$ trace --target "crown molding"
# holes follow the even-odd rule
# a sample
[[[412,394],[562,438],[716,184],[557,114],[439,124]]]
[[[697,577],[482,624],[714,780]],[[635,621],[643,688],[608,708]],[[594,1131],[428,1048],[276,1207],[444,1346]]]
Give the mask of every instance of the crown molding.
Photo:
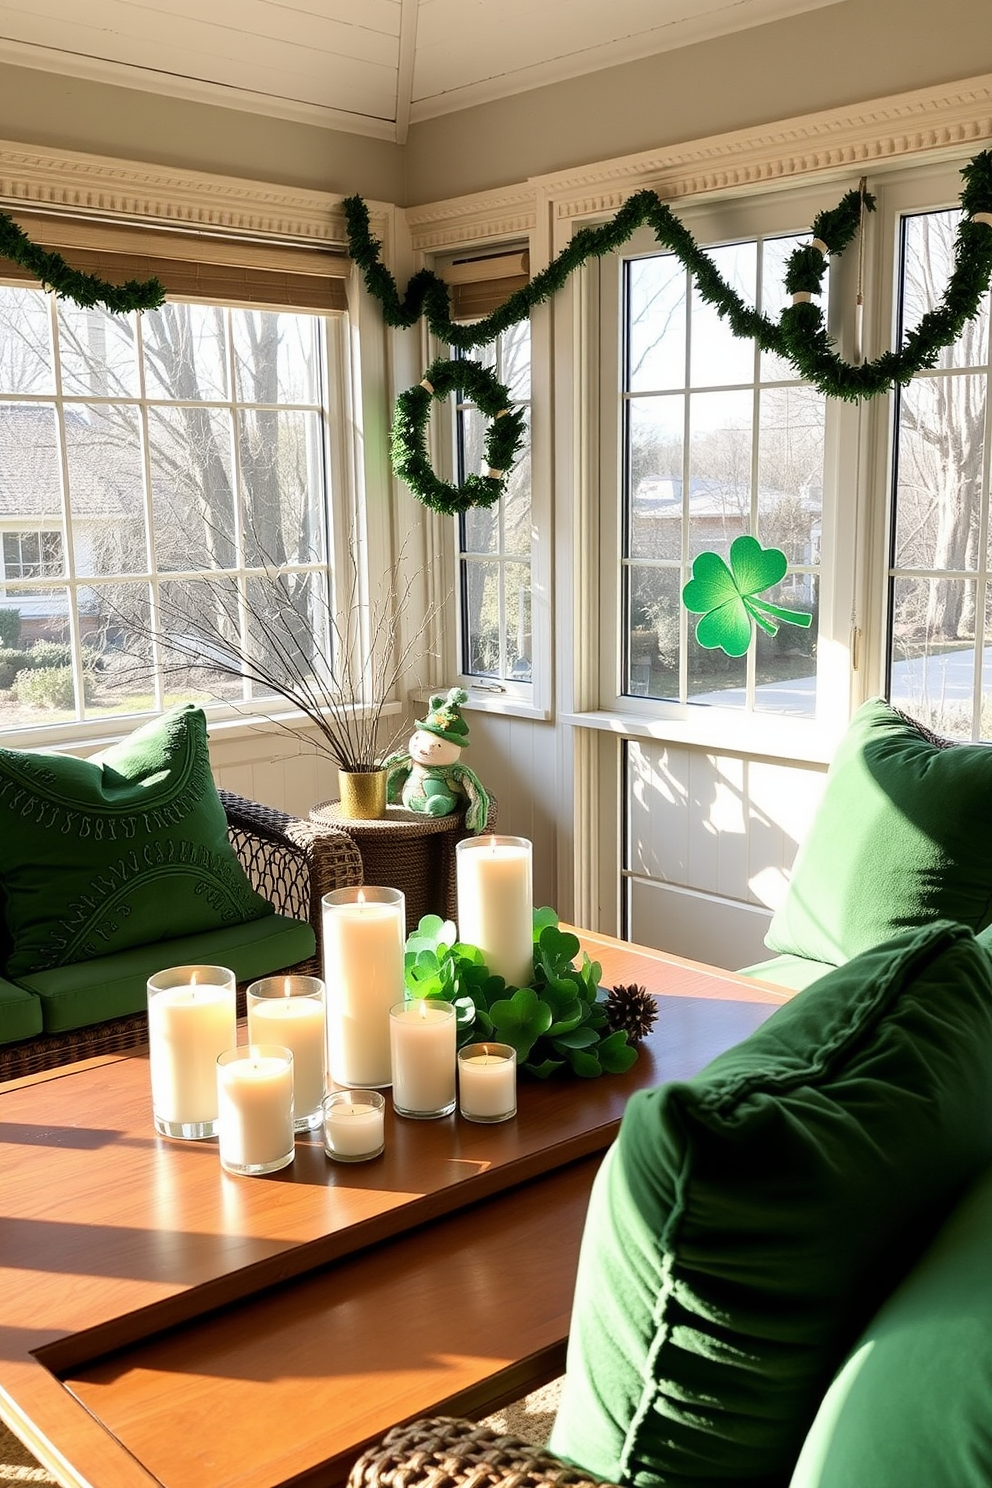
[[[557,221],[613,214],[635,190],[653,189],[666,201],[784,187],[804,178],[837,178],[921,161],[962,156],[992,140],[992,74],[785,120],[768,127],[726,133],[530,178],[526,183],[406,209],[415,246],[424,250],[520,234],[538,220],[541,201],[547,201]]]
[[[339,194],[300,190],[259,181],[164,168],[139,162],[95,156],[66,150],[55,152],[0,140],[0,208],[31,207],[73,211],[78,214],[227,233],[298,241],[338,250],[347,246],[347,232]],[[374,232],[384,231],[391,208],[383,203],[371,203],[369,212]]]

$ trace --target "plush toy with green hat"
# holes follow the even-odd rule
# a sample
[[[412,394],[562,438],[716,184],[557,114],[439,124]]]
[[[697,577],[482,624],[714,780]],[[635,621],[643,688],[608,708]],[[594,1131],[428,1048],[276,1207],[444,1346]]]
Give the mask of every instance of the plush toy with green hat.
[[[465,823],[470,831],[477,832],[484,827],[489,811],[489,797],[474,771],[459,762],[462,750],[468,746],[468,726],[460,711],[468,696],[464,689],[452,688],[445,694],[432,694],[426,719],[417,721],[406,752],[393,753],[386,761],[388,802],[401,804],[414,812],[439,817],[452,814],[467,800]]]

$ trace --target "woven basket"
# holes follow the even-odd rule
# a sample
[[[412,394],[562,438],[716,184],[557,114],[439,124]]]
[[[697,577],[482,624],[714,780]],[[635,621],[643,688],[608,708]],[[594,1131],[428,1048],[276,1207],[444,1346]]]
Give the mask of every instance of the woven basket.
[[[565,1464],[545,1448],[535,1446],[514,1435],[501,1435],[490,1428],[457,1417],[423,1418],[394,1428],[377,1444],[364,1453],[354,1465],[347,1488],[497,1488],[597,1488],[603,1481]]]

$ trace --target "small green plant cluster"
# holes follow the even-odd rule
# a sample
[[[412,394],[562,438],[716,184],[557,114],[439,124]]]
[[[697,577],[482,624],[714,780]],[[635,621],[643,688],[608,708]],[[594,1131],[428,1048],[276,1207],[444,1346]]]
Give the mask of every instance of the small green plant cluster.
[[[33,667],[18,671],[13,682],[13,692],[18,702],[23,705],[52,710],[71,710],[75,705],[74,679],[71,667],[55,666]],[[84,673],[84,701],[89,702],[93,700],[92,682],[89,673]]]
[[[534,912],[534,978],[530,987],[513,987],[489,971],[478,948],[458,941],[455,924],[433,915],[424,917],[406,942],[405,975],[408,997],[428,997],[451,1002],[456,1008],[459,1045],[487,1038],[513,1046],[520,1066],[542,1079],[565,1067],[585,1078],[627,1071],[638,1055],[624,1030],[610,1030],[600,985],[601,967],[584,953],[580,966],[574,964],[581,946],[575,935],[560,929],[556,911],[545,906]]]
[[[15,648],[19,645],[21,633],[21,616],[19,610],[10,608],[0,608],[0,647],[7,648]]]

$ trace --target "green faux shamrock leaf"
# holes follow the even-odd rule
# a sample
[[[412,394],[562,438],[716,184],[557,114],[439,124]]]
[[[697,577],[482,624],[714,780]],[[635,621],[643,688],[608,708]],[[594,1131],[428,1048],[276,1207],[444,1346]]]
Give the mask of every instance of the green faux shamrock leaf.
[[[682,598],[687,609],[702,616],[697,625],[696,638],[699,644],[708,649],[722,648],[729,656],[740,656],[746,652],[752,638],[752,621],[770,635],[776,635],[779,621],[807,628],[811,624],[812,614],[773,605],[755,597],[780,582],[786,573],[787,559],[783,551],[773,548],[763,549],[757,539],[743,534],[731,543],[729,569],[723,558],[712,552],[701,553],[693,562],[692,577],[683,587]]]

